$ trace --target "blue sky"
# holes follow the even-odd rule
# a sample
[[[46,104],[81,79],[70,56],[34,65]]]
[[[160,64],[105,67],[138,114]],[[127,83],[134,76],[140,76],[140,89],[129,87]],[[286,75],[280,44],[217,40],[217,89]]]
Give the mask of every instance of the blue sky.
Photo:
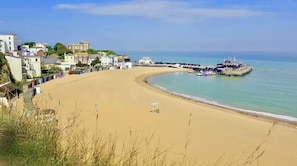
[[[175,51],[254,51],[292,51],[297,52],[297,0],[251,0],[247,1],[237,0],[121,0],[112,0],[108,1],[102,0],[54,0],[44,1],[30,0],[26,1],[12,0],[1,0],[0,11],[0,33],[14,33],[18,35],[24,43],[25,41],[46,42],[52,46],[57,42],[61,42],[66,45],[83,41],[87,41],[91,42],[91,47],[95,49],[130,50]]]

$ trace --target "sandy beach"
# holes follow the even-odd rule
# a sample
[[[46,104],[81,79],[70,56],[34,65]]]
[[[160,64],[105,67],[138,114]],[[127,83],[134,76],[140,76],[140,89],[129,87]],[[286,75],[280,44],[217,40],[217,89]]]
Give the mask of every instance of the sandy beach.
[[[136,67],[136,68],[124,70],[109,70],[79,75],[66,75],[64,78],[53,80],[41,85],[41,93],[34,98],[34,102],[41,108],[53,108],[58,110],[57,118],[61,127],[66,126],[68,118],[74,115],[77,116],[77,120],[87,131],[89,136],[93,134],[97,127],[100,134],[107,135],[112,134],[116,135],[121,139],[129,139],[130,132],[139,137],[150,137],[152,134],[156,141],[152,143],[167,151],[169,160],[181,158],[185,154],[192,161],[196,161],[196,165],[296,165],[297,161],[297,130],[296,125],[266,118],[247,115],[230,110],[202,103],[196,102],[164,92],[151,86],[146,83],[146,77],[165,72],[177,72],[181,69],[167,68]],[[151,112],[154,101],[159,103],[160,114]],[[96,122],[97,112],[99,118]]]

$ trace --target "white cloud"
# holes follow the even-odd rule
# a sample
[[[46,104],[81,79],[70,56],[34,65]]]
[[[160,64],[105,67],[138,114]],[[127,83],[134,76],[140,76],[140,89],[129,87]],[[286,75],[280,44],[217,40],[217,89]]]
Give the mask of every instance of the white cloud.
[[[141,0],[133,0],[119,3],[115,3],[102,5],[96,4],[87,4],[89,3],[81,4],[59,4],[54,7],[58,9],[63,9],[76,10],[85,13],[93,14],[98,15],[121,16],[140,16],[148,18],[157,19],[169,22],[178,23],[185,23],[194,22],[201,19],[220,18],[245,17],[258,15],[264,12],[250,10],[243,8],[238,7],[234,8],[204,8],[188,2],[184,2],[176,0],[162,0],[155,0],[151,1]]]

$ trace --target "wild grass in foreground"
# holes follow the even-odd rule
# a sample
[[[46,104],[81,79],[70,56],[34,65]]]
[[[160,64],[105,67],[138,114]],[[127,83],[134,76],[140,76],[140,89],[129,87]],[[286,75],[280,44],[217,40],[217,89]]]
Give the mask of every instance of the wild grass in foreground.
[[[141,138],[137,136],[134,136],[132,131],[130,131],[130,141],[126,142],[121,145],[118,141],[118,137],[112,134],[106,137],[100,136],[94,136],[92,141],[88,143],[86,135],[86,130],[82,129],[78,129],[78,125],[75,121],[75,117],[69,120],[69,125],[63,129],[58,128],[56,124],[50,123],[40,123],[36,121],[36,118],[28,117],[24,115],[13,115],[11,110],[1,110],[1,114],[6,118],[0,118],[0,155],[6,156],[11,165],[98,165],[102,166],[125,165],[133,166],[144,165],[192,165],[189,161],[182,157],[182,160],[173,162],[167,160],[167,151],[162,149],[157,145],[154,146],[152,142],[154,136],[145,137]]]

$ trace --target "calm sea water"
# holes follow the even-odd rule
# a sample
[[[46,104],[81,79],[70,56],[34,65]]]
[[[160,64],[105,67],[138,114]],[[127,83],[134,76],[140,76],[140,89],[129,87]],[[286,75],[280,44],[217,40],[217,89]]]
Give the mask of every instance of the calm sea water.
[[[171,92],[180,95],[197,100],[209,103],[237,109],[243,111],[267,115],[291,121],[297,121],[297,53],[238,53],[224,52],[225,53],[206,52],[126,52],[133,60],[138,61],[141,57],[146,56],[151,57],[153,61],[172,62],[198,63],[202,65],[214,65],[227,59],[235,57],[237,61],[247,64],[249,64],[253,67],[253,71],[249,74],[243,77],[213,76],[215,77],[200,77],[194,74],[178,72],[149,77],[149,82],[155,86]]]

